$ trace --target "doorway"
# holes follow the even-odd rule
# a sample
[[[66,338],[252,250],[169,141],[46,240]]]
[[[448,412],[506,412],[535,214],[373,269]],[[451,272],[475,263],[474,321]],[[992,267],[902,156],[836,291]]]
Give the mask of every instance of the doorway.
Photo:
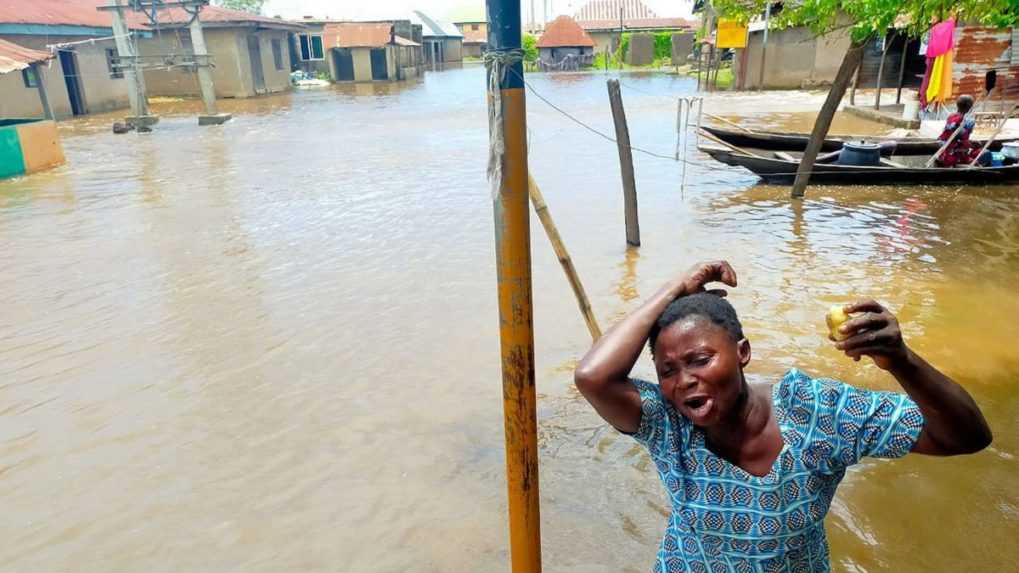
[[[81,83],[81,79],[77,60],[76,53],[68,50],[58,50],[59,59],[62,69],[72,113],[75,116],[85,115],[87,112]]]
[[[261,94],[266,92],[266,88],[265,83],[261,53],[259,38],[256,34],[249,34],[247,38],[249,57],[251,63],[253,83],[253,89],[256,94]]]
[[[335,64],[335,75],[337,81],[355,81],[353,58],[352,52],[350,48],[335,48],[333,52],[333,57]]]
[[[370,52],[370,56],[372,75],[372,80],[387,80],[388,76],[386,52],[386,48],[373,48]]]

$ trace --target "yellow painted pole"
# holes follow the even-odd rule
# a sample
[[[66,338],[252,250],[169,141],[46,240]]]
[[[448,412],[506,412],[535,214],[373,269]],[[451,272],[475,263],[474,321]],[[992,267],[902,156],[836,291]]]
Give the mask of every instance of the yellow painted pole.
[[[493,198],[498,286],[508,502],[511,567],[512,573],[539,573],[541,568],[538,460],[532,302],[532,293],[525,98],[521,57],[521,23],[520,0],[487,0],[490,53],[485,57],[489,64],[490,86],[495,86],[498,92],[489,94],[491,129],[493,133],[493,162],[497,167],[494,172],[498,189]]]

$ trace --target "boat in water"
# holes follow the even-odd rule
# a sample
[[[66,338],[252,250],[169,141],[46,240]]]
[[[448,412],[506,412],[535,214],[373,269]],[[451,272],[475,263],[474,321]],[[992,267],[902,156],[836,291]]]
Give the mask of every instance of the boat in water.
[[[1019,182],[1019,162],[999,166],[947,167],[925,166],[935,149],[930,153],[902,152],[901,147],[883,146],[881,155],[874,165],[852,165],[840,163],[838,159],[839,151],[818,156],[809,181],[814,184],[863,185],[969,185],[1002,184]],[[745,168],[770,183],[787,184],[793,182],[800,164],[802,152],[788,152],[770,149],[729,147],[713,145],[701,145],[698,149],[721,163]]]
[[[745,131],[708,126],[701,126],[701,129],[725,142],[735,146],[778,151],[805,151],[810,134],[798,133],[786,133],[766,131]],[[931,155],[939,149],[943,142],[936,139],[913,137],[900,137],[857,135],[844,135],[825,138],[821,151],[836,151],[841,149],[846,141],[895,142],[898,154],[924,154]],[[999,151],[1004,143],[1017,141],[1019,138],[1006,138],[993,141],[989,151]],[[983,146],[983,141],[974,138],[973,140]]]

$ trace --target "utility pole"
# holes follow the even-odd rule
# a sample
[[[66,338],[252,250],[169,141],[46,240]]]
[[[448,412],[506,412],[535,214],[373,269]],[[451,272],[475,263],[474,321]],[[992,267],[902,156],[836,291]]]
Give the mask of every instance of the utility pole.
[[[130,65],[123,68],[124,73],[128,86],[128,95],[132,115],[126,118],[126,123],[136,128],[141,127],[148,127],[158,122],[158,117],[149,115],[143,74],[139,66],[138,56],[135,43],[128,26],[124,10],[123,0],[114,0],[114,6],[108,7],[113,13],[113,29],[118,56],[121,63],[130,62]]]
[[[511,569],[513,573],[539,573],[541,569],[537,427],[534,352],[527,148],[526,110],[521,49],[521,0],[487,0],[490,50],[487,57],[490,91],[488,95],[490,131],[496,142],[490,150],[490,175],[492,179],[501,352]]]
[[[193,52],[196,62],[198,79],[206,114],[199,116],[199,125],[220,125],[231,119],[232,115],[218,113],[215,90],[210,61],[206,45],[201,20],[197,12],[189,25],[190,34],[193,48]]]

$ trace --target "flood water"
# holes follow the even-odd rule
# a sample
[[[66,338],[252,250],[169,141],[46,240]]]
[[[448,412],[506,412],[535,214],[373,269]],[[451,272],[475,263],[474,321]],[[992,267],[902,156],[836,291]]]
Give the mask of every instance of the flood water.
[[[220,128],[198,128],[195,102],[156,104],[163,119],[153,134],[112,135],[109,115],[60,124],[68,165],[0,186],[0,571],[211,571],[505,571],[508,558],[492,212],[485,171],[487,134],[483,70],[476,67],[433,73],[409,85],[348,86],[221,104],[236,117]],[[826,342],[823,312],[831,304],[865,296],[883,300],[899,313],[909,344],[972,391],[994,428],[995,445],[974,457],[866,462],[848,474],[827,520],[835,572],[1006,571],[1019,562],[1019,351],[1019,188],[812,188],[802,204],[788,201],[786,188],[755,185],[754,176],[694,153],[685,191],[680,190],[681,163],[635,155],[643,247],[625,249],[617,149],[528,94],[531,166],[605,328],[697,259],[727,257],[741,275],[732,298],[755,350],[749,377],[768,383],[792,366],[871,388],[894,389],[894,380],[836,353]],[[572,368],[591,341],[550,245],[537,222],[532,224],[544,562],[546,571],[647,572],[664,529],[669,504],[649,459],[635,442],[605,427],[572,387]],[[675,147],[675,97],[695,91],[691,78],[627,75],[623,88],[633,144],[669,156]],[[823,93],[713,94],[705,109],[763,127],[804,129]],[[536,91],[596,129],[612,133],[604,75],[530,76]],[[839,119],[836,131],[875,130],[858,120]],[[646,355],[637,372],[653,373]]]

